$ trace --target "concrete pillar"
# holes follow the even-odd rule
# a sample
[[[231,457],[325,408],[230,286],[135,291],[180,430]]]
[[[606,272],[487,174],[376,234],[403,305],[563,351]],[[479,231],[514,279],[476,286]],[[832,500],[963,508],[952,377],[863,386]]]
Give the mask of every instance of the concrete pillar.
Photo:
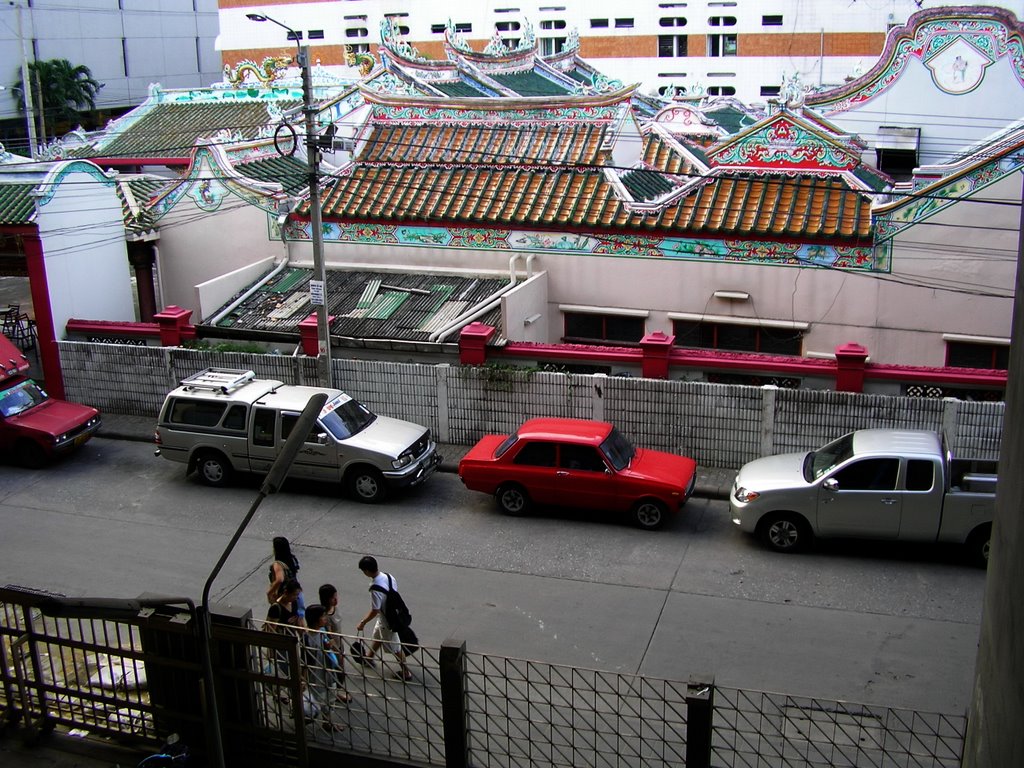
[[[62,400],[65,396],[63,379],[57,342],[58,334],[63,337],[63,329],[55,329],[50,301],[44,256],[41,242],[37,232],[27,232],[20,235],[25,256],[30,285],[40,358],[46,390],[52,396]]]
[[[836,363],[837,364],[835,391],[863,392],[866,362],[868,355],[868,350],[860,344],[852,343],[846,343],[835,348]]]
[[[154,315],[154,319],[159,325],[161,345],[166,347],[173,346],[181,346],[183,340],[187,335],[185,329],[193,312],[171,304],[162,311]]]
[[[460,363],[464,365],[483,365],[486,361],[486,347],[487,343],[497,330],[493,327],[479,322],[473,322],[462,329],[459,338]]]
[[[975,681],[962,764],[963,768],[987,768],[1024,765],[1024,662],[1024,602],[1021,597],[1024,587],[1024,489],[1020,469],[1024,464],[1024,270],[1024,242],[1023,238],[1019,244],[1006,405],[1002,435],[999,481],[978,653],[975,671]],[[1020,232],[1024,233],[1024,210],[1022,206]]]
[[[674,345],[675,336],[666,334],[660,331],[655,331],[644,336],[640,342],[640,346],[643,351],[642,368],[642,376],[646,378],[667,379],[669,375],[669,357]]]
[[[316,358],[319,354],[318,319],[315,312],[304,319],[298,325],[303,353],[307,356]]]
[[[128,257],[130,263],[135,272],[137,295],[139,306],[139,320],[143,322],[152,322],[156,311],[156,301],[153,274],[153,266],[155,262],[155,254],[152,242],[146,241],[129,241],[127,245]]]

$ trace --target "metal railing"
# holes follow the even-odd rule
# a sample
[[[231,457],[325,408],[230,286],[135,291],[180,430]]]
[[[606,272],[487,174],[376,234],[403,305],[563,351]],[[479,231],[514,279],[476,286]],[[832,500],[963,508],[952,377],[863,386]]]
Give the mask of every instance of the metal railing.
[[[804,768],[833,765],[872,768],[952,768],[959,765],[966,729],[965,717],[721,687],[710,681],[683,682],[466,652],[464,644],[449,640],[439,648],[421,648],[409,663],[414,677],[409,683],[391,676],[398,668],[392,656],[378,654],[373,666],[361,666],[350,656],[340,672],[324,653],[309,653],[321,638],[302,628],[273,633],[253,627],[246,616],[232,623],[232,616],[213,621],[212,648],[227,765],[303,767],[341,753],[368,758],[376,765],[436,765],[454,768],[683,766],[690,768]],[[207,732],[197,622],[189,612],[144,611],[116,620],[56,618],[42,614],[46,595],[4,587],[0,591],[0,708],[3,724],[16,723],[31,733],[77,728],[141,748],[154,747],[170,732],[180,733],[201,754]],[[355,637],[323,634],[348,651]]]
[[[717,768],[801,768],[812,766],[863,766],[867,768],[957,768],[960,764],[966,728],[966,717],[945,715],[811,698],[717,687],[715,691],[712,762]]]

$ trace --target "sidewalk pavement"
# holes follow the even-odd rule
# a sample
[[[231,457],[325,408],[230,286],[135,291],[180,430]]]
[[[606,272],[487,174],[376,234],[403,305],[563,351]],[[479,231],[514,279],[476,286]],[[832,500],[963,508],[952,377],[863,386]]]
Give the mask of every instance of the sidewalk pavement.
[[[155,422],[152,418],[117,414],[103,413],[103,425],[97,433],[98,437],[153,443],[154,439]],[[736,473],[736,469],[723,469],[698,466],[694,496],[715,499],[728,499]],[[439,471],[453,473],[457,472],[458,463],[471,446],[438,443],[438,449],[443,458]]]

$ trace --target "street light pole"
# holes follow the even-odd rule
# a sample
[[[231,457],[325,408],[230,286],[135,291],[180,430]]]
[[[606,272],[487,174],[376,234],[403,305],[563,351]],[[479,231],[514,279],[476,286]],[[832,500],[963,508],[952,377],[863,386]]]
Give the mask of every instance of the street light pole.
[[[313,254],[313,278],[310,282],[310,301],[316,307],[318,350],[317,362],[318,380],[322,386],[332,387],[332,361],[327,296],[327,282],[323,251],[322,202],[320,198],[319,172],[320,154],[315,120],[317,111],[313,103],[311,65],[309,47],[299,44],[299,33],[276,19],[262,14],[250,13],[245,16],[250,20],[259,22],[268,21],[286,30],[295,41],[297,50],[297,63],[301,68],[306,151],[309,170],[308,183],[310,203],[311,231]]]

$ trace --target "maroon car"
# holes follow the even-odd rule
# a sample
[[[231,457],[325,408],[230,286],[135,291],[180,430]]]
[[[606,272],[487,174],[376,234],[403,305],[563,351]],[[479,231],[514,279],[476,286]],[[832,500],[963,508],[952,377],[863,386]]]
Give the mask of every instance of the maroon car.
[[[468,489],[494,495],[500,508],[508,514],[523,514],[534,504],[583,508],[602,513],[629,513],[636,524],[647,529],[660,528],[668,513],[679,510],[693,492],[697,466],[693,459],[650,449],[637,449],[611,423],[564,418],[536,418],[525,422],[514,435],[485,435],[460,461],[458,472],[461,480]]]
[[[19,464],[29,467],[39,467],[54,458],[76,449],[90,439],[101,424],[100,414],[95,408],[52,398],[33,380],[23,375],[29,368],[29,364],[20,351],[4,336],[0,334],[0,451]]]

